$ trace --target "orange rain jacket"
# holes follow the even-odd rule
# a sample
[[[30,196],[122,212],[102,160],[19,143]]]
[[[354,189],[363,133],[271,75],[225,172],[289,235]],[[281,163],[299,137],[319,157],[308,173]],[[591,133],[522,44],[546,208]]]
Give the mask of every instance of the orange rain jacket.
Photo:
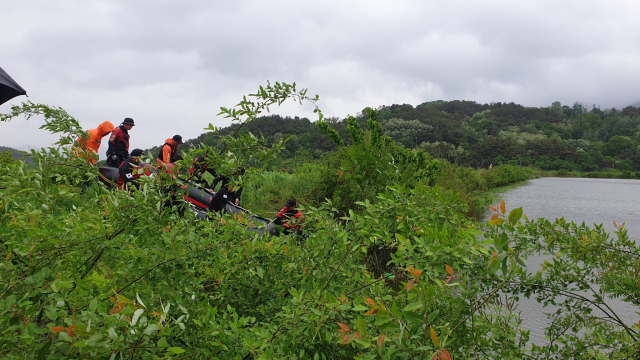
[[[179,144],[178,144],[171,138],[165,139],[165,144],[162,146],[161,151],[158,157],[157,162],[160,167],[164,164],[168,164],[173,163],[175,155],[178,153]]]
[[[89,130],[89,138],[85,142],[80,136],[76,141],[82,150],[83,149],[85,152],[90,153],[88,152],[98,153],[101,143],[101,139],[108,134],[114,130],[114,125],[109,121],[105,121],[98,126],[98,128]],[[94,159],[89,156],[86,156],[87,161],[92,164],[97,163]]]

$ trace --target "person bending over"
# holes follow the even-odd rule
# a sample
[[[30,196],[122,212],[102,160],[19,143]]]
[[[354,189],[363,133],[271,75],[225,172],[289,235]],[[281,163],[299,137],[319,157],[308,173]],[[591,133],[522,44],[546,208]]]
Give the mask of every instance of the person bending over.
[[[109,121],[105,121],[99,125],[96,129],[92,129],[88,130],[88,138],[84,139],[80,136],[76,141],[76,146],[77,146],[84,151],[84,154],[79,153],[77,154],[86,159],[89,164],[96,165],[96,160],[89,155],[93,153],[97,154],[99,150],[101,143],[102,138],[111,133],[114,129],[113,124]]]
[[[189,170],[189,174],[192,176],[192,180],[197,183],[204,187],[209,189],[213,189],[213,185],[217,176],[216,171],[208,167],[206,155],[197,158],[193,161],[192,165]],[[209,173],[214,180],[210,183],[203,178],[204,173]]]
[[[120,165],[118,179],[117,181],[118,189],[125,189],[135,187],[136,189],[140,189],[140,184],[135,180],[144,175],[149,176],[151,173],[148,168],[139,166],[141,162],[141,157],[143,154],[143,150],[139,149],[134,149],[131,153],[131,157]]]
[[[295,232],[299,235],[303,234],[302,233],[302,224],[304,220],[304,216],[301,211],[296,209],[297,203],[295,198],[290,198],[286,203],[282,210],[277,214],[273,222],[274,224],[279,225],[284,227],[283,233],[286,235]]]
[[[220,175],[216,177],[211,185],[210,189],[215,189],[218,183],[222,183],[221,188],[224,188],[231,183],[231,179],[224,175]],[[233,191],[234,197],[232,204],[239,206],[240,201],[243,189],[241,186],[236,186]],[[239,168],[232,176],[240,177],[245,174],[245,168]]]

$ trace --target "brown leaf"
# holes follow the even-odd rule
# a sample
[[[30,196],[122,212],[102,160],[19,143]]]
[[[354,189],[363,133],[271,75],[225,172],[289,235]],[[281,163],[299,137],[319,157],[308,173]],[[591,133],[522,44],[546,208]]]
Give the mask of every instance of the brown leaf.
[[[350,329],[346,324],[342,323],[338,323],[339,327],[340,325],[341,330],[338,331],[340,332],[349,332],[350,330]]]
[[[452,360],[450,353],[445,349],[443,347],[440,351],[440,355],[441,359],[446,360]]]
[[[454,275],[454,271],[451,266],[447,265],[445,265],[446,269],[446,272],[453,276]]]
[[[361,339],[361,334],[359,332],[355,332],[354,335],[354,339]]]
[[[58,333],[64,331],[64,328],[60,326],[56,326],[51,329],[52,331],[53,332]]]
[[[500,210],[502,214],[505,214],[506,212],[506,208],[504,200],[501,200],[500,206]]]
[[[433,327],[430,327],[430,330],[431,338],[436,347],[438,347],[440,346],[438,337]]]
[[[416,278],[419,278],[422,273],[422,271],[420,270],[416,270],[414,274]]]
[[[414,287],[415,279],[411,279],[407,284],[407,292],[408,292]]]
[[[67,331],[67,334],[68,336],[73,338],[75,335],[72,327],[69,327]]]
[[[495,214],[491,217],[490,221],[492,221],[499,218],[499,214]]]
[[[386,335],[382,334],[378,337],[377,341],[377,345],[380,347],[381,347],[383,342],[384,342],[384,338],[385,336]]]
[[[369,303],[371,305],[375,305],[375,301],[373,299],[369,298],[366,299],[367,303]]]
[[[379,309],[378,307],[375,307],[373,308],[369,311],[364,314],[365,315],[367,316],[372,315],[377,313]]]
[[[349,339],[349,335],[347,334],[346,334],[343,339],[343,346],[345,343],[346,345]]]
[[[489,205],[489,207],[492,211],[497,212],[497,211],[496,207],[495,207],[491,205]]]
[[[110,315],[118,313],[122,311],[124,307],[124,304],[120,303],[116,304],[109,312]]]

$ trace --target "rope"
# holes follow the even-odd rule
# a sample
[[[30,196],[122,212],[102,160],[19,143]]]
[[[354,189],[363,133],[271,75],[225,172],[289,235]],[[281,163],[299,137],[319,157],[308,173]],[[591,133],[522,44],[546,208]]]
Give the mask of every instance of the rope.
[[[99,177],[108,184],[113,186],[117,186],[117,184],[113,182],[109,179],[105,177],[102,173],[99,172]]]

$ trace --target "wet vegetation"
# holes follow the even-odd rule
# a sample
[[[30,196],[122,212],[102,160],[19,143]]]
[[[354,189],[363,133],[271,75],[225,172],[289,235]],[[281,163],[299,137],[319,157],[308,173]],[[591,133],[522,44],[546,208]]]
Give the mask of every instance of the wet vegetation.
[[[484,134],[486,154],[497,154],[506,141],[493,126],[523,126],[507,105],[481,105],[465,102],[437,103],[363,111],[362,115],[338,121],[324,119],[318,108],[317,132],[307,140],[319,146],[295,147],[309,132],[300,132],[296,137],[252,132],[261,112],[286,100],[318,101],[292,85],[277,83],[259,89],[235,107],[221,111],[238,125],[222,130],[213,129],[184,154],[177,171],[188,181],[188,169],[195,157],[207,154],[207,162],[225,175],[245,166],[248,172],[231,180],[244,186],[242,206],[266,216],[279,210],[288,197],[296,196],[306,215],[305,239],[294,236],[270,237],[246,230],[243,216],[213,216],[209,222],[167,206],[167,200],[180,192],[171,173],[142,178],[143,188],[132,193],[110,189],[97,182],[97,171],[68,148],[83,131],[76,120],[63,110],[26,102],[0,118],[6,122],[20,115],[44,116],[47,130],[62,134],[58,147],[32,152],[33,166],[4,157],[0,165],[0,355],[5,358],[65,359],[70,358],[139,359],[403,359],[570,358],[637,359],[640,324],[628,323],[606,305],[611,296],[640,308],[640,288],[637,284],[640,250],[620,223],[615,233],[560,220],[527,220],[522,208],[502,202],[490,207],[493,216],[487,224],[478,221],[489,189],[540,176],[540,170],[517,166],[510,154],[503,160],[470,152],[478,143],[468,134]],[[558,306],[549,311],[545,343],[532,343],[515,306],[523,296]],[[428,133],[440,127],[452,131],[440,139],[399,139],[384,126],[404,111],[408,114],[423,112],[462,122],[466,126],[451,126],[435,118],[429,123],[395,120],[397,127],[414,126]],[[593,116],[593,110],[575,115],[561,107],[524,111],[549,121],[541,129]],[[458,144],[466,162],[430,148],[435,142],[452,144],[464,138],[467,145]],[[540,269],[528,270],[527,258],[534,254],[552,255]],[[546,141],[566,143],[550,133]],[[81,184],[88,180],[92,185],[82,193]],[[489,117],[468,121],[482,113]],[[528,159],[541,159],[533,152]]]

